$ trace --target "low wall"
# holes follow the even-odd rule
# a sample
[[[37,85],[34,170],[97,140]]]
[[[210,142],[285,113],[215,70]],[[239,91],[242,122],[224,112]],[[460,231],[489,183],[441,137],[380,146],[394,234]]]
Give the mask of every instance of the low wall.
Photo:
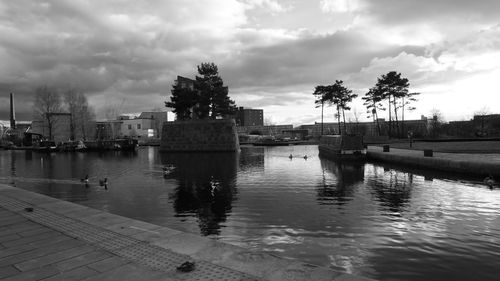
[[[236,125],[234,119],[222,119],[218,120],[193,120],[185,121],[165,122],[163,125],[160,146],[160,151],[167,152],[235,152],[240,150],[239,142],[236,130]]]
[[[420,168],[430,169],[448,172],[460,173],[469,175],[484,176],[491,175],[496,176],[500,176],[500,165],[499,163],[472,161],[466,159],[460,160],[437,157],[424,157],[423,150],[421,156],[409,155],[392,153],[392,148],[390,153],[370,150],[366,152],[368,160],[372,160],[398,164]]]

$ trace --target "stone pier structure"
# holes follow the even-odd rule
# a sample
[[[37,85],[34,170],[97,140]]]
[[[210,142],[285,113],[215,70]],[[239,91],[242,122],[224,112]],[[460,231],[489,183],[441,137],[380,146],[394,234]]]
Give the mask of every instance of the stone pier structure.
[[[237,134],[236,125],[234,119],[221,119],[217,120],[193,120],[169,122],[165,122],[163,125],[160,146],[160,151],[165,152],[236,152],[240,150],[239,142]]]

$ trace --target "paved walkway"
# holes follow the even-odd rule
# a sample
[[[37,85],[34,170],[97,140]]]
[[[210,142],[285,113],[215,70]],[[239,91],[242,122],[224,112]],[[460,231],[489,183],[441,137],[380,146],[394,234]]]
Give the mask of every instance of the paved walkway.
[[[489,174],[500,176],[500,154],[484,154],[462,153],[450,153],[434,152],[432,157],[424,157],[424,153],[420,150],[398,149],[391,147],[389,152],[383,152],[383,148],[379,146],[369,146],[367,150],[368,159],[415,166],[451,172],[474,174],[481,176],[485,176]]]
[[[324,268],[282,259],[268,254],[248,250],[195,235],[115,215],[12,187],[0,184],[0,280],[244,280],[369,280],[364,278],[332,271]],[[186,261],[194,262],[196,266],[195,270],[187,273],[177,272],[176,267]]]

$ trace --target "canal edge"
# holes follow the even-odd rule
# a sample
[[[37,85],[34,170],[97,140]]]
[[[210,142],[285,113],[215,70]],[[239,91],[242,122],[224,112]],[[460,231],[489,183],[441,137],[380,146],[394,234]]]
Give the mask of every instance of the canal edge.
[[[0,183],[0,206],[10,211],[24,216],[36,223],[50,227],[67,235],[103,249],[136,263],[156,269],[153,265],[158,264],[162,265],[161,257],[165,256],[174,263],[189,259],[200,265],[200,270],[197,274],[218,274],[222,276],[232,276],[240,280],[333,280],[337,281],[356,280],[372,280],[367,278],[350,274],[338,272],[326,268],[286,259],[266,253],[250,250],[197,235],[180,231],[109,213]],[[166,268],[170,270],[173,264],[169,263]],[[32,208],[33,212],[26,212],[27,208]]]

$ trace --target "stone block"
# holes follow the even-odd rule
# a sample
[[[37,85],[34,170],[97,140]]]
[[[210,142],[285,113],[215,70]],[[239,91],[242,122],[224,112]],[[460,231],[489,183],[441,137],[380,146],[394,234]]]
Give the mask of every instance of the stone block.
[[[175,152],[232,152],[239,151],[239,142],[235,122],[233,119],[223,119],[219,120],[195,120],[168,122],[164,123],[162,130],[162,135],[160,145],[160,151]]]

